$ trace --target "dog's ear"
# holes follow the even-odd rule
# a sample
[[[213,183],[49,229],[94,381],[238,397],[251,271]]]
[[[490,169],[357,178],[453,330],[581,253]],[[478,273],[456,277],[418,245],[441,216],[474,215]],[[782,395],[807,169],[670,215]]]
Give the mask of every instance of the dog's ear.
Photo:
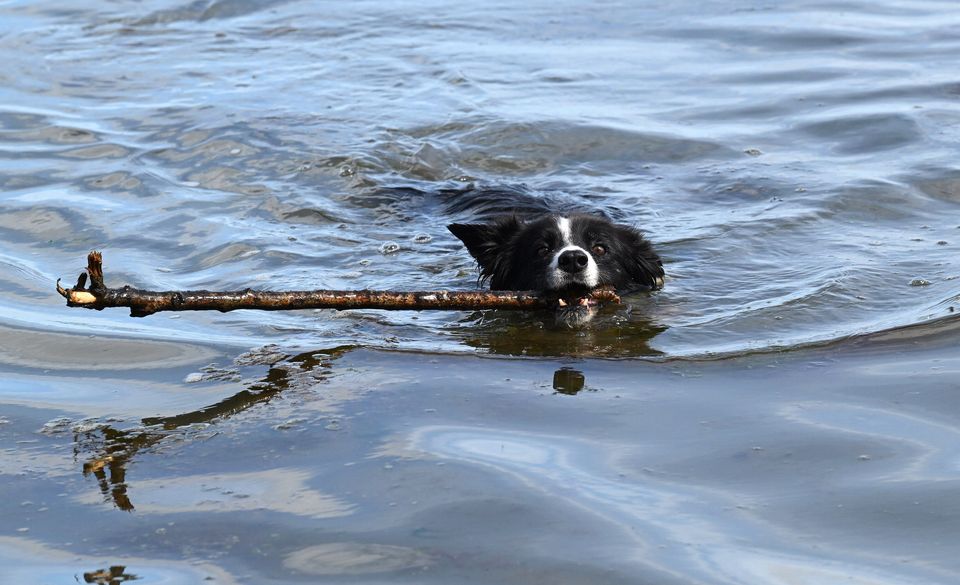
[[[461,224],[455,223],[447,226],[448,230],[455,236],[463,242],[472,256],[478,259],[482,256],[484,250],[490,243],[494,241],[494,236],[492,226],[481,224]]]
[[[448,224],[448,229],[465,244],[470,254],[482,264],[493,254],[499,253],[512,239],[519,230],[520,224],[518,218],[510,216],[489,224]]]
[[[652,245],[643,237],[642,233],[636,230],[630,230],[633,241],[632,245],[633,251],[630,258],[626,261],[625,268],[633,281],[637,283],[655,290],[664,287],[664,271],[661,259],[653,249]]]
[[[482,279],[487,279],[505,270],[509,251],[509,244],[520,229],[521,223],[517,218],[510,216],[489,224],[454,224],[448,225],[448,229],[465,244],[469,252],[477,261],[479,265]]]

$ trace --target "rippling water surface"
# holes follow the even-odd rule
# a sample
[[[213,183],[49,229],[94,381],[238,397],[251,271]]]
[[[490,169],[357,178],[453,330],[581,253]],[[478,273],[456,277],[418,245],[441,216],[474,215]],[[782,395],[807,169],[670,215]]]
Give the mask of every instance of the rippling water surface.
[[[34,2],[0,1],[0,475],[0,576],[12,582],[195,583],[361,582],[879,584],[956,583],[960,576],[955,543],[958,411],[955,307],[960,303],[960,74],[960,12],[954,2],[909,1],[453,3],[248,1]],[[67,309],[52,288],[57,277],[73,282],[89,249],[103,249],[108,284],[160,289],[471,289],[477,285],[474,263],[444,226],[505,210],[539,208],[603,213],[645,230],[665,259],[667,286],[608,308],[584,330],[557,329],[544,314],[330,312],[161,314],[133,320],[123,312]]]

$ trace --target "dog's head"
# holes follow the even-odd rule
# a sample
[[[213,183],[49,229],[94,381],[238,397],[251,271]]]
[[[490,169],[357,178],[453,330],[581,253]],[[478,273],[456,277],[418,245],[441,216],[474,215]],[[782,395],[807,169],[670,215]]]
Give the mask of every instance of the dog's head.
[[[556,293],[560,309],[574,309],[578,317],[570,322],[587,320],[593,313],[585,297],[594,288],[606,286],[624,292],[662,287],[664,273],[660,259],[639,231],[630,227],[614,224],[603,218],[586,215],[546,215],[525,221],[513,216],[505,217],[488,224],[452,224],[447,228],[462,241],[479,264],[481,281],[489,280],[492,290],[531,290]],[[590,314],[583,318],[584,310]]]

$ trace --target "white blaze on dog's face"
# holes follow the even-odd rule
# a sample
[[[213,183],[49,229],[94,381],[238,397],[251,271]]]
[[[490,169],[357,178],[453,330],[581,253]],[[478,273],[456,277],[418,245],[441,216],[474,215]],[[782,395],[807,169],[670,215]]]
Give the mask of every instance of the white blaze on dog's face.
[[[567,217],[556,217],[555,219],[560,236],[560,248],[554,252],[548,269],[547,278],[550,290],[559,290],[572,285],[581,285],[589,289],[596,288],[600,283],[598,265],[590,251],[574,243],[574,237],[571,228],[571,220]]]

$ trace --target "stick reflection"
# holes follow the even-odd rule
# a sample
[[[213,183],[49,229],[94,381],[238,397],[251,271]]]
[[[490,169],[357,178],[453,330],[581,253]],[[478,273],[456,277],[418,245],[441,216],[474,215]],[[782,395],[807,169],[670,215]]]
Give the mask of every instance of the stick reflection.
[[[263,378],[250,384],[247,388],[221,401],[197,410],[170,416],[145,418],[141,420],[141,425],[131,429],[117,429],[107,425],[88,431],[76,433],[74,439],[74,456],[84,461],[82,467],[84,476],[94,476],[105,499],[123,511],[133,511],[135,507],[128,493],[127,468],[139,452],[152,448],[173,435],[186,433],[192,427],[223,421],[255,406],[267,403],[294,384],[292,373],[296,372],[298,380],[303,373],[311,373],[311,383],[322,382],[330,375],[333,361],[350,350],[353,346],[345,346],[326,350],[309,352],[282,359],[271,365]]]

